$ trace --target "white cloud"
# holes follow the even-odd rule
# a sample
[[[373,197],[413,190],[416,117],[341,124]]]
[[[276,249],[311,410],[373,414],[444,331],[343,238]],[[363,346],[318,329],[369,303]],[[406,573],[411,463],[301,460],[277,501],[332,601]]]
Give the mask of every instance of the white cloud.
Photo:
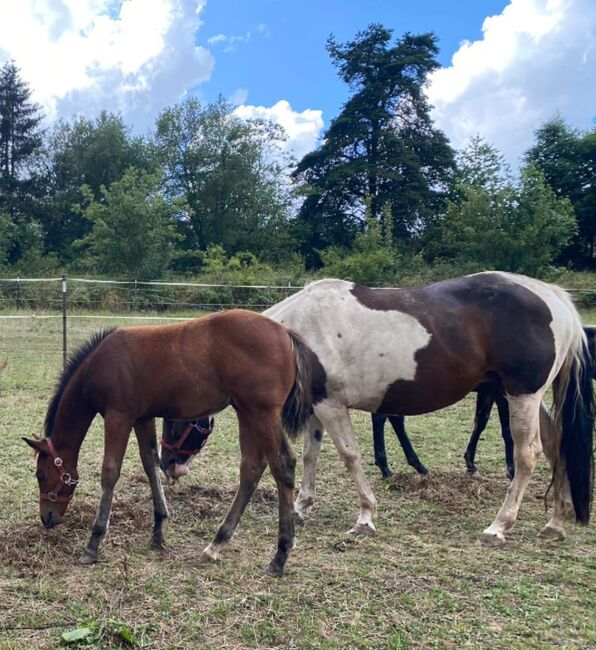
[[[213,58],[208,50],[195,46],[195,32],[201,23],[200,14],[207,0],[21,0],[0,3],[0,63],[13,58],[33,92],[33,99],[41,104],[51,119],[59,115],[68,117],[72,113],[93,114],[102,108],[122,111],[137,127],[146,126],[160,108],[179,99],[188,88],[208,79],[213,67]]]
[[[436,124],[445,131],[455,147],[461,147],[477,133],[501,149],[510,162],[517,163],[520,155],[533,143],[533,132],[545,121],[559,112],[566,121],[579,128],[589,128],[596,111],[596,3],[592,0],[512,0],[501,14],[486,18],[483,25],[483,39],[473,42],[464,42],[453,56],[451,66],[438,70],[431,76],[428,94]]]
[[[244,105],[238,106],[234,113],[245,119],[261,119],[268,120],[283,127],[288,137],[288,141],[284,145],[287,150],[292,152],[299,159],[316,147],[320,133],[323,128],[323,116],[321,110],[307,109],[301,112],[293,111],[287,100],[280,100],[271,107]]]

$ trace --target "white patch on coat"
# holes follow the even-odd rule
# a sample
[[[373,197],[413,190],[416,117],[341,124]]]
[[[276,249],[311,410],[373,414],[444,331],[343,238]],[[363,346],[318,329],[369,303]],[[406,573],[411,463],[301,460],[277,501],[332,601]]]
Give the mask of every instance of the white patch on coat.
[[[354,283],[339,280],[322,280],[310,284],[301,291],[267,310],[263,314],[296,330],[317,355],[327,374],[327,396],[348,407],[372,411],[378,408],[389,386],[397,380],[414,380],[417,368],[415,354],[430,343],[431,335],[413,316],[396,310],[387,311],[371,309],[360,303],[351,292]]]

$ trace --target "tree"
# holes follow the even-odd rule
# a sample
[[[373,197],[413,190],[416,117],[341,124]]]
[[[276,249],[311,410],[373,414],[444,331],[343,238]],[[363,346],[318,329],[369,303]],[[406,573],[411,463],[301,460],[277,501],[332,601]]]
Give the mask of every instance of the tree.
[[[546,123],[535,132],[536,144],[526,152],[525,160],[542,171],[547,182],[557,196],[568,198],[573,206],[578,224],[578,230],[570,245],[562,254],[562,261],[571,263],[578,267],[596,267],[596,131],[581,133],[570,128],[559,116]]]
[[[87,204],[81,215],[90,222],[93,231],[74,244],[84,252],[84,262],[91,270],[101,273],[131,276],[137,278],[155,278],[163,275],[175,253],[176,234],[173,219],[177,207],[169,203],[158,190],[161,178],[157,175],[130,168],[121,179],[112,183],[109,189],[103,187],[101,201],[96,200],[91,189],[86,186],[83,191]]]
[[[187,246],[204,250],[215,244],[222,245],[229,255],[245,250],[270,258],[275,255],[286,255],[288,242],[287,221],[290,198],[284,168],[289,164],[279,145],[285,136],[280,129],[267,122],[241,119],[234,115],[232,106],[222,99],[204,107],[193,98],[164,111],[158,118],[156,140],[161,162],[165,169],[165,187],[169,195],[185,199],[186,206],[180,217],[187,226]]]
[[[346,44],[338,44],[332,35],[327,42],[327,49],[343,81],[348,84],[353,94],[325,133],[322,145],[299,162],[293,176],[302,187],[305,197],[299,216],[305,238],[303,246],[311,264],[317,264],[316,250],[335,244],[349,245],[357,233],[365,227],[366,206],[370,206],[371,217],[379,222],[383,233],[386,228],[385,215],[390,216],[394,242],[408,242],[426,228],[443,203],[448,181],[453,171],[453,153],[444,134],[433,127],[423,89],[428,74],[438,66],[436,39],[432,34],[413,35],[407,34],[391,46],[392,31],[374,23]]]
[[[42,143],[42,133],[40,127],[42,117],[39,106],[31,101],[31,91],[21,77],[18,69],[13,61],[8,61],[0,70],[0,210],[10,219],[17,231],[29,229],[32,224],[31,210],[32,198],[32,179],[31,168]],[[17,232],[6,255],[9,262],[13,263],[21,257],[23,252]]]
[[[427,242],[425,248],[426,257],[432,260],[445,259],[454,261],[464,270],[469,271],[493,269],[538,275],[544,272],[556,259],[576,231],[577,225],[569,199],[557,197],[547,184],[541,171],[529,165],[523,169],[518,184],[504,184],[496,188],[485,187],[480,183],[459,185],[456,190],[458,201],[448,203],[446,214]]]
[[[82,189],[84,185],[91,192],[95,201],[101,202],[105,196],[102,188],[109,189],[112,183],[121,179],[127,170],[132,167],[149,172],[155,171],[157,165],[151,147],[141,138],[131,136],[129,127],[125,125],[120,115],[103,112],[94,121],[81,117],[71,122],[60,121],[51,132],[46,148],[45,198],[40,208],[39,218],[43,225],[46,250],[55,251],[64,262],[72,262],[74,254],[72,243],[90,233],[91,225],[76,208],[84,199]]]

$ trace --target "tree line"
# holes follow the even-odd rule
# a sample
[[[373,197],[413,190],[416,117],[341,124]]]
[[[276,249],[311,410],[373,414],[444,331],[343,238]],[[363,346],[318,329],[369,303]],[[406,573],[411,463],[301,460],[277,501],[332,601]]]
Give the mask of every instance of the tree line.
[[[511,171],[496,147],[475,136],[463,150],[454,151],[445,135],[433,124],[424,89],[430,73],[438,67],[436,37],[432,34],[406,34],[397,39],[385,26],[373,24],[344,44],[330,36],[325,47],[350,95],[337,116],[332,120],[316,149],[297,161],[286,151],[284,130],[266,121],[241,119],[224,98],[205,105],[191,97],[162,111],[148,135],[136,136],[120,115],[106,111],[93,118],[81,116],[43,128],[44,118],[14,60],[0,68],[0,268],[24,274],[63,270],[153,279],[174,273],[198,273],[217,264],[235,267],[294,265],[366,282],[396,277],[396,270],[431,265],[467,271],[494,268],[540,275],[555,265],[578,269],[594,269],[596,225],[596,131],[575,131],[558,115],[536,128],[533,146],[525,153],[520,170]]]

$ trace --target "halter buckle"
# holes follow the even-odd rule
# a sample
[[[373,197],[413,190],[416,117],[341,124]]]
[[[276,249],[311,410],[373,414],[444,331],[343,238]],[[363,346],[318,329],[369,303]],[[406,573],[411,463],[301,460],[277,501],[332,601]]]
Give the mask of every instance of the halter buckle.
[[[63,460],[59,457],[55,457],[53,462],[56,467],[59,468],[63,466]]]

